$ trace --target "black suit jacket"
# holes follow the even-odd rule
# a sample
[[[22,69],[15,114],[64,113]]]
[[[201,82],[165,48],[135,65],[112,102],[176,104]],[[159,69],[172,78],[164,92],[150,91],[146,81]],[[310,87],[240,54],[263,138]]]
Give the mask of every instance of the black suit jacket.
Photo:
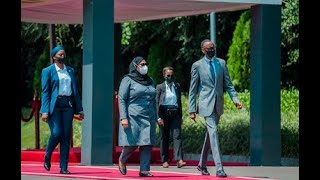
[[[158,117],[163,119],[163,114],[159,108],[160,106],[164,101],[166,93],[166,86],[165,82],[162,83],[157,85],[156,88],[156,105],[157,109]],[[174,86],[177,98],[178,110],[180,118],[181,120],[182,118],[182,110],[181,99],[181,95],[180,84],[175,82],[174,81]]]

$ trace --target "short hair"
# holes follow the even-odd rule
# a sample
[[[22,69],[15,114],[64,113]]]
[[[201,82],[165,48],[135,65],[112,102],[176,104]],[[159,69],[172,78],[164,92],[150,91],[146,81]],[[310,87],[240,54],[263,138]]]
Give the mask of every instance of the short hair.
[[[204,44],[204,43],[208,42],[212,42],[210,39],[206,39],[202,41],[200,46],[201,46],[202,49]],[[215,47],[215,44],[213,42],[214,45]]]
[[[174,68],[170,66],[167,66],[163,68],[163,76],[167,70],[171,70],[174,71]]]

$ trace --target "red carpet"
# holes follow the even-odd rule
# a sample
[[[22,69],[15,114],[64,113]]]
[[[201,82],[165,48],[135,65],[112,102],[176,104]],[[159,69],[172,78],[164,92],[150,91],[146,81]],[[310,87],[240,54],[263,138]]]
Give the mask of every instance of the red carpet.
[[[117,167],[107,166],[109,167],[103,166],[84,166],[74,165],[70,164],[68,169],[72,173],[68,175],[59,174],[60,167],[57,163],[52,163],[51,171],[47,171],[43,168],[43,164],[38,162],[36,163],[25,162],[21,162],[21,175],[45,176],[50,177],[64,177],[73,178],[96,179],[102,180],[111,179],[115,179],[119,180],[130,179],[146,179],[138,176],[139,170],[129,169],[128,168],[127,175],[121,175],[117,168]],[[175,179],[176,180],[180,179],[183,180],[195,180],[193,179],[202,180],[215,180],[222,179],[214,176],[203,176],[199,174],[193,173],[170,172],[158,171],[153,171],[151,166],[151,172],[154,176],[151,180],[162,180],[166,179],[171,180]],[[266,179],[247,177],[239,177],[231,176],[226,178],[222,178],[225,180],[264,180]],[[271,178],[267,180],[272,180]]]
[[[43,162],[45,152],[44,148],[40,150],[22,150],[21,153],[21,161]],[[81,148],[79,147],[77,148],[73,148],[70,150],[69,161],[71,163],[80,163],[81,159]],[[154,147],[152,150],[151,162],[153,165],[157,165],[161,164],[160,152],[159,148]],[[132,155],[129,160],[127,164],[135,164],[139,163],[139,149],[137,149]],[[248,163],[244,162],[223,162],[224,167],[225,166],[248,166]],[[113,163],[117,163],[122,149],[122,147],[116,147],[116,151],[113,155]],[[59,156],[59,152],[56,150],[52,155],[51,162],[59,162],[60,158]],[[198,160],[184,160],[186,161],[188,166],[195,166],[198,164]],[[175,164],[173,157],[173,151],[171,148],[169,151],[169,157],[173,160],[169,164],[172,166],[176,165]],[[215,162],[211,161],[208,161],[208,165],[213,166]]]

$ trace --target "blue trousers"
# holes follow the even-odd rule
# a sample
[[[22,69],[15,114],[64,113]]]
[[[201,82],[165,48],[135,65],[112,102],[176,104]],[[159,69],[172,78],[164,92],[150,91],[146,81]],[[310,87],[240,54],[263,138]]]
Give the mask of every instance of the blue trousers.
[[[46,157],[51,158],[52,153],[58,144],[59,142],[60,144],[60,168],[64,170],[68,168],[69,153],[70,145],[71,131],[74,112],[71,103],[71,98],[65,97],[58,97],[55,106],[53,113],[49,115],[48,122],[47,120],[51,133],[51,134],[49,138],[46,150]]]
[[[123,146],[123,148],[119,158],[119,161],[122,163],[126,163],[129,158],[135,150],[136,149],[139,147],[140,155],[140,172],[143,171],[150,171],[150,167],[151,155],[152,145],[146,145],[142,146]]]

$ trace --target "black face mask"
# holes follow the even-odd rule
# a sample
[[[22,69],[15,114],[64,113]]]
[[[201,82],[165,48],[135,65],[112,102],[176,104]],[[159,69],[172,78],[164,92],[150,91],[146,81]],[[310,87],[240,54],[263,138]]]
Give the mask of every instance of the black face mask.
[[[65,57],[64,56],[60,56],[58,59],[58,62],[63,63],[65,59]]]
[[[207,51],[207,55],[211,58],[213,58],[214,57],[216,53],[215,54],[215,49],[210,49]]]
[[[172,82],[173,82],[173,76],[169,76],[171,77],[165,77],[166,82],[169,84]]]

